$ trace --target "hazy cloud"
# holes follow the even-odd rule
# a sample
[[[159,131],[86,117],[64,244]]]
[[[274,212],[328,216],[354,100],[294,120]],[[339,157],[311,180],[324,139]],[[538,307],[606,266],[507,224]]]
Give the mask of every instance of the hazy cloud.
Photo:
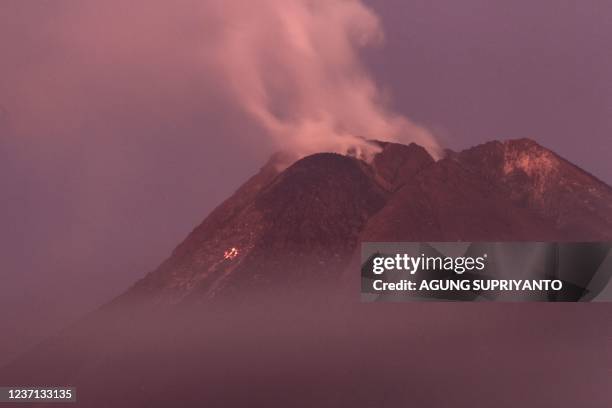
[[[295,149],[302,153],[321,151],[346,151],[347,147],[360,145],[363,138],[417,142],[435,152],[436,142],[428,130],[415,124],[408,119],[387,109],[378,87],[360,62],[358,52],[360,47],[380,43],[383,37],[381,25],[376,15],[359,1],[291,0],[269,0],[247,3],[236,3],[220,0],[206,2],[214,17],[215,34],[209,39],[205,53],[206,58],[210,58],[211,68],[234,97],[235,102],[260,123],[280,146]]]

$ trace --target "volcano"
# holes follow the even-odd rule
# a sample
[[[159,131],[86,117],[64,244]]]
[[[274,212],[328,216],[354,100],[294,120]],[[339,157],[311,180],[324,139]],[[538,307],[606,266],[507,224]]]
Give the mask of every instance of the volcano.
[[[87,407],[250,406],[282,407],[459,406],[575,406],[610,407],[608,356],[600,355],[610,337],[609,306],[591,304],[589,309],[525,303],[457,306],[451,303],[359,304],[359,251],[361,241],[587,241],[612,240],[612,187],[529,139],[486,143],[458,153],[450,152],[437,162],[422,146],[369,141],[376,154],[367,162],[353,154],[321,153],[297,159],[288,153],[275,153],[262,169],[219,206],[174,250],[168,259],[117,298],[0,370],[0,385],[76,385],[78,402]],[[517,378],[522,390],[516,393]]]
[[[522,139],[502,142],[491,142],[457,153],[449,152],[445,158],[435,161],[425,149],[415,144],[406,145],[375,141],[369,142],[378,152],[369,163],[347,154],[319,153],[295,161],[287,154],[275,154],[262,169],[208,216],[176,249],[160,267],[135,284],[124,296],[137,296],[173,303],[200,301],[243,291],[264,290],[317,282],[326,286],[339,284],[362,241],[592,241],[612,239],[612,188],[532,140]]]

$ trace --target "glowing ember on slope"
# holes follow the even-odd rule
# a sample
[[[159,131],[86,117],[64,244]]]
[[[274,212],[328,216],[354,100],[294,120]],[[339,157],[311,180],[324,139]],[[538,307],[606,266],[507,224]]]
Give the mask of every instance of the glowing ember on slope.
[[[235,258],[239,253],[238,249],[234,247],[232,247],[224,252],[224,259],[228,259],[230,260]]]

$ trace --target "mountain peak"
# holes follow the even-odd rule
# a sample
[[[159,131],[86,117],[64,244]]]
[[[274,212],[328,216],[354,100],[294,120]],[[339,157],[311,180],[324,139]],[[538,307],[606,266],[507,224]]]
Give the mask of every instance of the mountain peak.
[[[522,139],[518,141],[509,141],[504,143],[503,171],[506,176],[515,172],[521,172],[525,174],[530,178],[539,180],[540,194],[544,194],[544,185],[547,179],[551,178],[561,165],[561,159],[549,150],[542,147],[533,141],[524,142],[529,139]]]
[[[578,240],[586,240],[609,239],[612,235],[612,190],[609,186],[550,150],[529,139],[525,138],[500,142],[489,142],[464,151],[457,155],[457,159],[464,166],[505,190],[507,195],[516,205],[531,208],[542,216],[553,220],[557,228],[564,231]]]
[[[412,143],[408,145],[387,142],[382,145],[382,151],[375,155],[372,164],[373,169],[378,177],[378,181],[389,189],[394,190],[403,184],[410,178],[423,168],[436,162],[423,146]]]
[[[143,279],[134,289],[179,301],[184,298],[203,299],[247,289],[281,287],[310,281],[322,284],[340,277],[363,241],[396,241],[559,240],[607,240],[612,238],[612,189],[592,176],[530,139],[484,143],[437,161],[420,145],[370,141],[380,148],[369,163],[350,154],[320,153],[298,159],[287,152],[278,152],[251,178],[202,222],[158,269]]]
[[[531,179],[541,179],[549,177],[560,168],[565,160],[531,139],[522,138],[509,140],[488,142],[466,150],[454,156],[459,160],[472,167],[476,167],[480,170],[486,167],[494,172],[493,177],[512,176],[527,177]]]

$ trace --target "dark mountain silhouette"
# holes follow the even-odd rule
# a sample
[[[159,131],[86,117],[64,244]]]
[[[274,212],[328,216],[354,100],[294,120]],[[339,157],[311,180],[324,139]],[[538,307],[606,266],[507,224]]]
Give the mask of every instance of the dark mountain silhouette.
[[[374,181],[374,175],[367,164],[355,158],[331,153],[320,153],[301,159],[273,177],[269,172],[274,163],[268,163],[257,176],[240,189],[228,200],[220,206],[181,244],[161,267],[136,284],[131,290],[141,295],[165,298],[173,302],[183,299],[201,300],[240,289],[250,290],[306,283],[315,277],[320,283],[338,276],[337,271],[343,270],[358,244],[359,235],[369,218],[383,207],[388,193]]]
[[[610,338],[609,309],[595,305],[589,310],[541,308],[536,304],[509,305],[495,304],[476,310],[444,304],[358,305],[359,243],[367,241],[455,241],[612,240],[612,188],[534,142],[526,139],[503,142],[490,142],[435,161],[422,146],[370,141],[377,153],[369,163],[351,155],[321,153],[295,160],[291,155],[279,153],[203,221],[161,265],[112,302],[0,370],[0,385],[76,384],[78,400],[87,407],[248,406],[449,406],[439,395],[451,396],[458,406],[576,406],[587,400],[592,407],[609,406],[607,395],[592,395],[593,390],[604,389],[609,368],[598,354],[603,340]],[[521,392],[512,392],[511,385],[530,372]],[[577,366],[587,371],[576,377]]]
[[[521,140],[487,143],[459,153],[451,153],[437,162],[420,146],[381,142],[371,142],[379,151],[370,163],[346,155],[322,153],[302,158],[281,171],[290,159],[277,154],[252,178],[196,228],[161,266],[138,283],[128,292],[176,302],[186,299],[201,300],[240,290],[256,290],[312,282],[328,285],[340,277],[363,241],[523,241],[530,240],[583,241],[612,239],[612,188],[531,140]]]

